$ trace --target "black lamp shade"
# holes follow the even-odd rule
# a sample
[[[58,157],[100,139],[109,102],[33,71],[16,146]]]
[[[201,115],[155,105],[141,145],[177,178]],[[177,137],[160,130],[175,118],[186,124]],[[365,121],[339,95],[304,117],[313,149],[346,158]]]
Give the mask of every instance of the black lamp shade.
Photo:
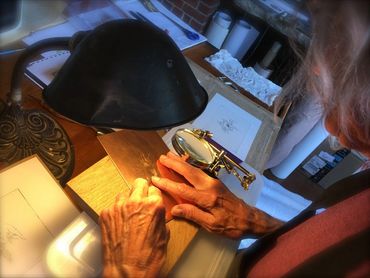
[[[199,115],[204,109],[208,100],[207,93],[199,84],[181,52],[167,34],[154,26],[134,20],[115,20],[99,26],[80,41],[54,79],[43,93],[46,103],[57,112],[71,119],[84,124],[102,127],[109,127],[135,129],[157,129],[179,125],[190,121]]]

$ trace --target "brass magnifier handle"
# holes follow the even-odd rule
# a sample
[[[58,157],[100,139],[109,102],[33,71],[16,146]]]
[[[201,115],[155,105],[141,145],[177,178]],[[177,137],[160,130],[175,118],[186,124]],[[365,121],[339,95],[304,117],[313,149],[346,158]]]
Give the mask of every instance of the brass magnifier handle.
[[[211,132],[198,129],[188,130],[190,129],[179,129],[172,138],[172,144],[176,151],[181,155],[187,154],[189,157],[188,162],[197,167],[208,170],[208,171],[217,177],[221,169],[225,169],[230,174],[234,175],[240,182],[242,187],[246,190],[248,190],[251,184],[256,178],[256,176],[240,165],[227,155],[226,151],[218,148],[204,139],[212,137],[212,133]],[[199,155],[199,153],[207,154],[205,156]],[[241,175],[238,170],[243,173]]]

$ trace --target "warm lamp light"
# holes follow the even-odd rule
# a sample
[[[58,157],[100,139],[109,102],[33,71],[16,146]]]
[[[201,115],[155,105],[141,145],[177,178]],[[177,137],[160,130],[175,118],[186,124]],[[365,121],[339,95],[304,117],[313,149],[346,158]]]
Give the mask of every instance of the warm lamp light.
[[[48,106],[60,114],[80,123],[97,127],[108,127],[149,130],[171,127],[191,121],[203,111],[208,101],[208,95],[199,84],[179,49],[165,32],[151,25],[133,20],[116,20],[104,24],[89,32],[80,33],[71,38],[58,38],[45,40],[29,47],[20,57],[14,69],[8,104],[0,112],[0,144],[1,148],[0,159],[10,163],[36,152],[47,164],[51,170],[62,183],[67,181],[73,169],[73,152],[68,137],[61,127],[46,114],[40,111],[32,111],[34,117],[33,121],[29,119],[29,111],[21,109],[22,94],[20,88],[23,73],[31,58],[44,51],[57,48],[70,48],[71,55],[50,84],[43,92],[43,97]],[[30,140],[27,138],[33,138],[27,151],[21,142]]]

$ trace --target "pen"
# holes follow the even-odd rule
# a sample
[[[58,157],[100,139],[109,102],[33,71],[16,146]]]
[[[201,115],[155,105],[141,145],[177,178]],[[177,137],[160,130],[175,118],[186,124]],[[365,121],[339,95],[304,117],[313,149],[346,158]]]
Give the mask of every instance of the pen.
[[[0,55],[8,55],[16,53],[24,50],[26,48],[21,48],[19,49],[12,49],[4,50],[0,50]]]

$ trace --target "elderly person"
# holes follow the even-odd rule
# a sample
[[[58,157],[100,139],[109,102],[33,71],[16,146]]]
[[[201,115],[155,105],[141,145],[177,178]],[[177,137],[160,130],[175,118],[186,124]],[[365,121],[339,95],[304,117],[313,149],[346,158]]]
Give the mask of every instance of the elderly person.
[[[314,202],[310,209],[288,223],[284,223],[255,208],[249,206],[232,194],[220,181],[209,176],[185,162],[183,158],[170,153],[160,157],[160,163],[182,175],[188,183],[177,183],[168,179],[153,177],[151,186],[144,180],[137,180],[127,201],[118,196],[115,205],[101,214],[101,219],[104,253],[104,277],[157,277],[165,260],[168,235],[165,225],[165,211],[159,189],[180,195],[189,203],[174,206],[171,211],[173,216],[187,219],[196,223],[211,232],[235,239],[247,236],[265,236],[245,252],[237,256],[232,270],[236,276],[256,277],[338,275],[353,275],[361,277],[370,275],[368,246],[370,226],[369,219],[370,169],[343,180],[332,186],[318,202]],[[303,85],[306,91],[311,92],[323,108],[326,128],[345,147],[357,150],[370,158],[370,9],[368,1],[346,1],[312,1],[310,4],[312,16],[312,41],[300,69],[285,90],[280,104],[293,99],[297,92]],[[316,208],[326,207],[325,211],[315,214]]]

